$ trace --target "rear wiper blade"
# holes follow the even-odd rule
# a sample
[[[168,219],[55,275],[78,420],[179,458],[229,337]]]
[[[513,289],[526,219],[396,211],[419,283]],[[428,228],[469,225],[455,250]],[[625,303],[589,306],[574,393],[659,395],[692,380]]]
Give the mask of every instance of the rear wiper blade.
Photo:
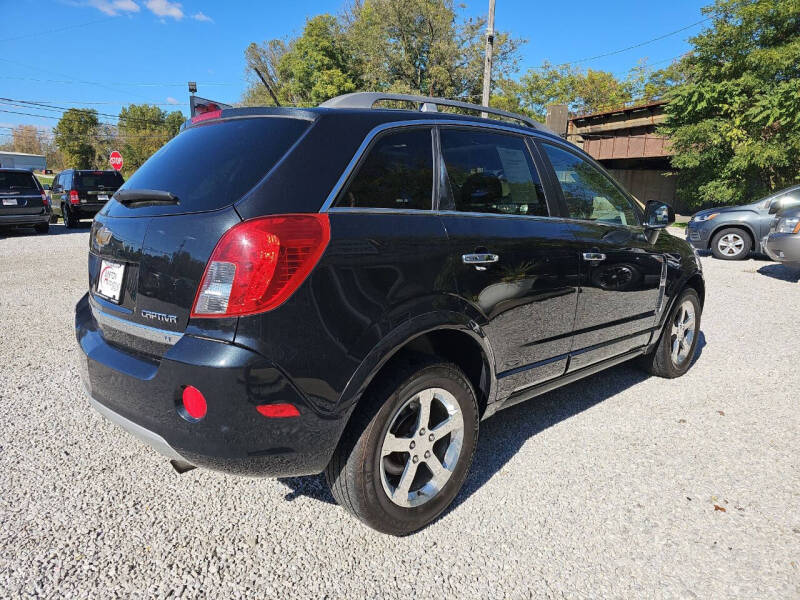
[[[117,201],[124,205],[138,204],[142,203],[151,204],[179,204],[178,197],[170,192],[160,190],[138,189],[126,189],[124,190],[118,190],[113,196]]]

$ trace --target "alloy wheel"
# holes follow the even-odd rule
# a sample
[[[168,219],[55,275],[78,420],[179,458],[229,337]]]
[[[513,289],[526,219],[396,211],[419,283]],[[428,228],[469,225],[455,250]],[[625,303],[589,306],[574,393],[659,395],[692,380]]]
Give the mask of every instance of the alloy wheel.
[[[728,233],[720,238],[717,243],[717,247],[721,253],[727,256],[735,256],[739,254],[743,251],[745,244],[745,240],[740,235],[733,233]]]
[[[441,388],[428,388],[412,396],[401,406],[392,419],[381,448],[380,473],[383,488],[388,497],[394,504],[406,508],[420,506],[437,495],[449,480],[459,460],[464,438],[464,419],[456,398],[449,392]]]
[[[695,308],[693,303],[687,298],[680,306],[677,311],[672,325],[671,334],[671,357],[672,361],[675,366],[681,366],[690,358],[689,354],[693,347],[696,326],[695,319]]]

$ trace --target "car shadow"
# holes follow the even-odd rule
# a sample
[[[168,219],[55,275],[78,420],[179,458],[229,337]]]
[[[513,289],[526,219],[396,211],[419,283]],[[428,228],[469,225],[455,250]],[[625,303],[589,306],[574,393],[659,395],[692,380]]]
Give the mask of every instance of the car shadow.
[[[77,233],[85,233],[90,230],[92,221],[81,221],[76,228],[66,228],[63,223],[51,224],[48,233],[37,233],[33,227],[28,228],[24,227],[14,228],[0,229],[0,239],[5,238],[36,237],[52,235],[65,235]]]
[[[793,267],[780,263],[774,263],[758,268],[757,273],[776,279],[792,283],[800,282],[800,267]]]
[[[647,373],[628,362],[503,410],[481,423],[479,440],[468,476],[455,500],[437,519],[442,518],[466,501],[506,465],[528,440],[545,430],[602,402],[649,378]],[[335,504],[323,474],[312,476],[278,478],[289,490],[283,498],[288,501],[304,496],[327,503]],[[702,329],[698,336],[698,342],[693,365],[699,360],[706,345],[706,339]]]

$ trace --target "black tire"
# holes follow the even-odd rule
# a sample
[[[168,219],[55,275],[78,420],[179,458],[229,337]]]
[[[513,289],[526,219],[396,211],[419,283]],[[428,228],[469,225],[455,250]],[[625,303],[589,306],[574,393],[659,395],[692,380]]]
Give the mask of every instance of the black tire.
[[[49,221],[48,223],[44,223],[38,224],[35,227],[35,231],[38,233],[43,234],[48,233],[49,229]]]
[[[50,225],[51,224],[54,224],[58,222],[58,215],[54,214],[56,213],[51,213],[49,220]]]
[[[78,219],[76,219],[67,205],[62,205],[62,211],[63,219],[65,228],[72,229],[78,227]]]
[[[472,461],[478,437],[479,417],[476,397],[469,380],[456,365],[432,358],[420,357],[401,361],[371,386],[356,409],[325,472],[333,496],[342,507],[373,529],[396,536],[404,536],[420,529],[435,519],[450,505],[462,486]],[[407,439],[418,444],[415,450],[394,452],[384,457],[381,451],[391,427],[410,422],[408,417],[401,419],[422,397],[419,393],[432,388],[444,389],[457,402],[463,422],[460,451],[447,480],[436,493],[425,500],[426,494],[417,495],[422,501],[421,505],[408,507],[398,505],[391,498],[385,482],[391,477],[399,477],[394,491],[399,492],[400,480],[409,468],[415,452],[423,453],[428,435],[436,430],[434,413],[441,408],[431,409],[431,419],[426,433],[421,435],[417,428],[420,424],[419,413],[412,418],[410,437],[398,435],[396,441]],[[415,474],[423,480],[433,474],[426,460],[413,460]],[[450,433],[431,443],[448,445],[430,448],[438,456],[456,439]],[[410,493],[394,494],[409,499],[418,492],[413,489],[418,480],[414,479]],[[389,474],[385,481],[383,475],[392,469],[400,469]],[[407,466],[397,467],[397,461]],[[440,467],[442,462],[434,455]],[[431,460],[427,451],[425,458]]]
[[[723,260],[743,260],[748,256],[752,248],[752,242],[748,232],[739,228],[724,228],[718,232],[712,237],[711,244],[711,252],[717,258]],[[719,246],[722,245],[729,249],[730,253]]]
[[[677,299],[666,321],[659,340],[654,350],[640,358],[640,366],[646,371],[653,375],[664,378],[674,378],[679,377],[686,373],[691,366],[697,349],[701,322],[702,308],[698,294],[693,288],[686,288]],[[692,338],[687,351],[685,357],[677,361],[673,357],[674,343],[676,338],[673,329],[680,317],[681,308],[688,302],[693,306],[694,314],[694,320],[692,330]],[[690,331],[687,327],[684,331]]]

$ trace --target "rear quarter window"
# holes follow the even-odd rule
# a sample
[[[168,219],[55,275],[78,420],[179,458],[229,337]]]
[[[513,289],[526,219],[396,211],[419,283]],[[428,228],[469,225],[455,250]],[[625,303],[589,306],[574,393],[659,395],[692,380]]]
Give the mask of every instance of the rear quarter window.
[[[257,117],[231,119],[193,126],[180,133],[146,161],[130,178],[121,189],[144,189],[168,191],[177,196],[180,204],[173,206],[156,206],[134,209],[128,209],[116,203],[109,207],[108,215],[134,214],[139,216],[215,210],[234,204],[250,191],[286,153],[310,125],[310,121],[295,118]]]

